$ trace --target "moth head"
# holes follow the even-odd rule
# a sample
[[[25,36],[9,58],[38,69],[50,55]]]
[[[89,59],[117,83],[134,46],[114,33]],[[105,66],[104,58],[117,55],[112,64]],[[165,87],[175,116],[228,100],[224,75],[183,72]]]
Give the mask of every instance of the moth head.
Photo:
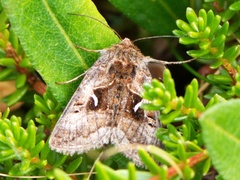
[[[110,74],[114,73],[114,74],[118,73],[130,75],[135,74],[135,70],[136,66],[132,63],[130,62],[120,61],[116,61],[110,66],[109,71]]]

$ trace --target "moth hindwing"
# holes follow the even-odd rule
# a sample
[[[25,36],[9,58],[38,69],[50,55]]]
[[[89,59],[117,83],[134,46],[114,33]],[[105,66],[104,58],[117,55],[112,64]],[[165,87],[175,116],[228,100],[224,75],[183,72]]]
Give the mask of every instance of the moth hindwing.
[[[73,155],[75,153],[81,154],[92,149],[100,148],[107,144],[113,144],[120,149],[123,145],[136,144],[153,145],[160,146],[161,144],[155,134],[157,130],[161,125],[157,117],[159,113],[142,110],[140,106],[144,101],[140,95],[143,83],[150,83],[152,79],[149,69],[146,67],[150,57],[145,57],[133,43],[127,37],[119,43],[107,49],[101,50],[99,59],[94,64],[87,72],[84,78],[69,102],[57,123],[53,131],[49,142],[51,149],[61,153]],[[128,150],[123,152],[125,156],[133,160],[135,164],[141,166],[142,164],[136,150]]]

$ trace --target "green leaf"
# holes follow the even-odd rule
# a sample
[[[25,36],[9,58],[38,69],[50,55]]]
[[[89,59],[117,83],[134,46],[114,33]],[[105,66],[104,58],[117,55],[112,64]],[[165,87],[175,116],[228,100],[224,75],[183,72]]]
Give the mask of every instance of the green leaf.
[[[221,17],[218,15],[215,16],[211,10],[208,12],[208,22],[207,22],[209,27],[211,30],[210,36],[211,35],[213,35],[216,31],[218,27],[219,29],[220,20],[221,22]]]
[[[202,17],[199,17],[198,20],[198,25],[199,31],[204,31],[205,27],[206,24],[204,23],[206,23]]]
[[[11,130],[13,134],[16,141],[18,141],[20,136],[20,124],[21,126],[20,121],[16,116],[12,116],[11,119]]]
[[[208,79],[217,83],[226,84],[232,84],[232,80],[230,76],[222,75],[220,74],[216,75],[214,74],[211,74],[207,75],[207,77]]]
[[[199,44],[200,49],[201,49],[205,50],[210,48],[211,47],[211,43],[207,38],[206,41],[201,41]]]
[[[192,92],[192,100],[191,105],[192,107],[196,107],[198,98],[198,81],[195,79],[194,78],[191,82],[190,86],[191,86],[193,91]]]
[[[240,9],[240,1],[238,1],[234,3],[228,8],[231,10],[235,11],[239,11]]]
[[[190,85],[188,85],[186,89],[186,91],[184,97],[184,105],[186,108],[190,108],[192,105],[193,100],[194,96],[193,98],[194,91],[192,86]]]
[[[45,144],[43,140],[39,142],[31,151],[31,157],[37,156],[40,151],[41,151]]]
[[[128,171],[124,169],[117,170],[117,172],[118,172],[127,177],[129,178],[126,180],[136,180],[134,179],[139,180],[144,180],[151,179],[152,175],[150,172],[144,171],[135,171],[134,173],[134,177],[132,177],[130,173],[131,173],[128,167]],[[162,175],[161,178],[163,177]],[[160,175],[160,172],[159,173]]]
[[[16,88],[21,88],[25,85],[27,78],[26,74],[21,74],[17,76],[16,79],[16,86],[15,84]]]
[[[199,14],[199,18],[200,16],[202,20],[201,20],[203,24],[202,24],[203,26],[200,25],[201,23],[199,24],[199,28],[201,32],[202,31],[206,28],[207,20],[207,14],[205,10],[204,9],[200,9]]]
[[[193,178],[195,174],[193,170],[193,168],[192,170],[189,166],[185,166],[183,170],[184,178],[187,179],[193,179]]]
[[[240,50],[240,46],[238,44],[237,46],[233,46],[227,49],[224,53],[224,57],[222,58],[225,58],[231,63],[235,61],[235,60],[239,54]]]
[[[178,143],[177,150],[178,154],[182,161],[186,161],[187,157],[185,148],[184,143],[183,141],[179,141]]]
[[[188,7],[186,11],[186,17],[187,19],[190,24],[193,22],[197,21],[197,16],[194,10],[193,9]]]
[[[179,37],[183,37],[187,35],[187,33],[181,30],[176,29],[172,31],[174,35]]]
[[[152,174],[158,174],[159,170],[160,172],[160,167],[158,165],[154,160],[145,149],[140,148],[138,151],[138,153],[141,159],[145,166],[149,169]]]
[[[199,38],[200,34],[200,33],[192,31],[190,31],[186,34],[191,38]]]
[[[219,36],[214,39],[213,39],[211,43],[212,43],[211,46],[214,47],[222,47],[220,46],[224,45],[226,39],[225,35],[221,35]]]
[[[5,150],[1,150],[0,155],[0,162],[2,162],[13,158],[14,156],[15,158],[15,153],[13,149],[9,149]]]
[[[206,174],[207,174],[207,173],[211,167],[212,163],[211,165],[211,159],[209,158],[204,162],[203,167],[203,173]]]
[[[240,167],[238,158],[240,150],[240,135],[239,131],[240,123],[239,118],[240,120],[240,113],[239,109],[240,105],[240,99],[236,100],[230,100],[216,105],[210,108],[204,112],[200,119],[200,123],[202,127],[203,136],[203,140],[205,141],[207,149],[212,160],[214,166],[222,176],[226,179],[240,179],[240,173],[239,169]]]
[[[50,162],[53,160],[56,162],[52,165],[55,167],[61,166],[65,161],[67,159],[67,155],[60,154],[55,152],[51,152],[51,153],[55,153],[55,156],[50,156],[48,160]],[[51,157],[51,161],[50,159]],[[54,158],[56,159],[53,159]]]
[[[229,22],[225,22],[218,30],[217,29],[216,36],[224,35],[225,37],[228,33],[229,26]]]
[[[211,32],[211,29],[208,27],[206,27],[204,31],[202,33],[201,37],[202,39],[207,38],[208,38]]]
[[[195,29],[192,28],[189,24],[184,21],[180,19],[181,20],[177,20],[176,23],[179,29],[183,30],[183,31],[187,32],[195,30]]]
[[[26,93],[29,87],[27,86],[29,85],[24,85],[24,86],[18,89],[12,94],[11,94],[3,99],[6,101],[7,101],[7,105],[10,106],[11,106],[20,101],[21,99]]]
[[[180,110],[177,110],[173,111],[167,114],[161,114],[160,119],[161,117],[161,122],[164,124],[168,124],[172,122],[173,120],[174,122],[174,119],[180,116],[181,112]]]
[[[233,11],[229,9],[224,10],[221,14],[222,20],[224,22],[225,22],[232,18],[236,13],[236,11]]]
[[[237,31],[239,27],[239,25],[238,21],[232,21],[232,23],[230,23],[228,33],[228,35],[231,35]]]
[[[205,55],[209,53],[209,50],[203,49],[199,50],[190,50],[186,52],[191,56],[195,58],[204,56]]]
[[[11,66],[15,64],[15,63],[14,59],[10,58],[0,58],[0,65],[5,66]]]
[[[4,79],[9,76],[14,70],[13,68],[7,68],[0,71],[0,81],[6,80]]]
[[[176,171],[180,177],[184,177],[182,175],[182,173],[180,169],[175,161],[176,161],[176,157],[175,159],[173,156],[162,149],[155,146],[149,145],[147,147],[147,151],[152,155],[153,155],[154,158],[161,162],[163,162],[163,164],[168,164],[172,166]]]
[[[176,98],[175,82],[174,81],[171,76],[171,74],[169,70],[167,69],[165,69],[164,72],[164,77],[163,75],[164,83],[165,87],[167,91],[169,91],[171,98],[172,99]]]
[[[10,112],[10,108],[7,108],[2,115],[1,113],[0,116],[3,121],[4,120],[9,116]]]
[[[179,42],[182,44],[187,45],[191,44],[195,44],[199,43],[199,39],[197,39],[189,37],[183,37],[179,39]]]
[[[28,170],[30,165],[31,161],[30,159],[23,159],[21,163],[20,169],[21,171],[25,171]]]
[[[24,148],[29,149],[30,149],[34,148],[36,139],[36,127],[33,121],[32,120],[28,122],[28,125],[27,130],[28,136],[24,145]]]
[[[20,130],[20,136],[18,141],[18,145],[20,146],[24,145],[24,144],[26,141],[28,137],[28,132],[27,134],[26,130],[21,127]]]
[[[183,16],[185,15],[185,11],[189,3],[185,0],[180,0],[177,2],[174,0],[161,1],[137,0],[130,0],[132,1],[124,0],[110,0],[111,3],[121,11],[129,18],[142,27],[151,33],[154,34],[162,35],[171,34],[172,30],[176,28],[175,20],[180,19],[187,19]]]
[[[114,179],[123,180],[127,180],[127,178],[119,172],[116,171],[103,164],[99,162],[97,162],[95,167],[96,169],[97,174],[97,178],[100,180],[102,179],[107,180]]]
[[[67,173],[73,173],[79,166],[82,162],[82,157],[79,157],[77,158],[70,163],[69,164],[66,170]]]
[[[129,173],[128,180],[137,180],[136,173],[136,169],[135,165],[131,162],[128,164],[128,171]]]
[[[41,111],[42,111],[47,114],[51,114],[51,112],[47,105],[46,104],[46,103],[43,98],[35,94],[34,97],[34,102],[37,107],[41,109]]]
[[[72,180],[65,172],[60,169],[56,168],[53,170],[53,173],[55,177],[56,180]]]
[[[104,23],[107,23],[98,12],[94,4],[89,0],[71,0],[67,1],[57,0],[47,0],[43,1],[35,0],[27,1],[29,0],[1,0],[2,4],[10,21],[12,27],[19,38],[23,47],[33,66],[40,74],[48,86],[55,97],[62,105],[66,104],[79,84],[79,81],[65,85],[57,85],[54,83],[70,80],[82,73],[90,67],[96,59],[97,57],[96,53],[89,53],[75,47],[74,44],[90,49],[102,49],[118,42],[118,39],[111,29],[96,21],[90,18],[71,15],[67,13],[72,13],[85,14],[98,19]]]

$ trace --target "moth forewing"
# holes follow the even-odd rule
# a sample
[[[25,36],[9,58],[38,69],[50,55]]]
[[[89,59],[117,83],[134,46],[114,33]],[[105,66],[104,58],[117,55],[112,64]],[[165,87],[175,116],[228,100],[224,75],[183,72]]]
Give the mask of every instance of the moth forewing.
[[[84,78],[69,102],[54,129],[49,142],[51,149],[64,154],[84,153],[92,149],[100,148],[107,144],[113,144],[120,148],[124,145],[133,144],[150,144],[160,146],[160,142],[156,137],[155,133],[161,125],[157,117],[157,112],[148,112],[140,108],[140,104],[144,102],[140,95],[143,83],[150,83],[152,79],[149,69],[147,67],[147,62],[144,61],[145,57],[133,43],[126,38],[119,43],[107,49],[100,51],[100,57],[87,72]],[[136,150],[128,150],[123,153],[128,157],[132,159],[138,166],[142,165]]]

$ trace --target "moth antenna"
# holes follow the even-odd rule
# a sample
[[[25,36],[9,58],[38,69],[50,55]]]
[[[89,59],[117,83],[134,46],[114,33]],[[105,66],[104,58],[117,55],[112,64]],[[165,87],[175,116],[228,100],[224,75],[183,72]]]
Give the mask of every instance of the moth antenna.
[[[84,47],[74,44],[75,47],[83,50],[89,52],[101,52],[103,50],[94,50],[88,49]]]
[[[178,61],[171,61],[173,62],[169,61],[171,62],[159,60],[148,57],[145,57],[147,58],[143,61],[146,61],[148,63],[154,62],[155,63],[162,63],[163,65],[176,64],[182,64],[191,62],[195,60],[196,60],[196,58],[188,59],[190,60]]]
[[[133,40],[132,42],[136,42],[142,40],[152,39],[163,38],[169,38],[169,37],[173,38],[177,38],[179,37],[168,35],[164,35],[162,36],[156,36],[144,37]]]
[[[108,25],[98,19],[88,15],[83,14],[69,13],[67,14],[71,15],[80,16],[89,18],[95,20],[105,26],[112,30],[119,38],[121,40],[122,40],[121,36],[112,28]]]
[[[147,60],[145,61],[150,62],[161,63],[165,65],[170,64],[179,64],[188,63],[193,61],[197,59],[196,58],[188,59],[190,60],[180,61],[175,61],[169,62],[155,59],[147,57]],[[161,38],[167,38],[171,37],[173,38],[177,38],[179,37],[168,35],[164,35],[162,36],[157,36],[145,37],[139,38],[133,41],[134,42],[142,40],[152,39]]]
[[[67,84],[73,82],[77,80],[83,76],[88,72],[86,70],[85,72],[74,78],[70,80],[63,82],[56,82],[56,84],[60,85]]]

